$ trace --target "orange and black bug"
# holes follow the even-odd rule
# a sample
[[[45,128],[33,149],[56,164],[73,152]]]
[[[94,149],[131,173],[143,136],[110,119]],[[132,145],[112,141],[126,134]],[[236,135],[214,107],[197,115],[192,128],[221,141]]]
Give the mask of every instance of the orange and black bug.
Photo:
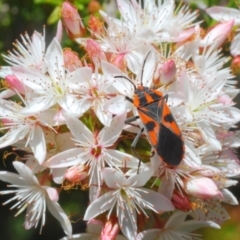
[[[142,86],[142,80],[140,85],[137,88],[131,80],[123,76],[114,76],[117,78],[125,78],[133,84],[134,88],[134,94],[132,99],[126,96],[126,100],[131,101],[138,111],[138,116],[134,116],[129,118],[125,120],[126,125],[127,124],[133,125],[132,122],[140,118],[144,126],[139,132],[135,138],[131,146],[132,150],[139,159],[138,155],[135,150],[136,145],[141,135],[145,129],[148,139],[154,151],[167,165],[172,166],[178,166],[182,160],[184,156],[184,143],[181,132],[167,104],[168,95],[163,96],[163,95],[159,90],[151,89],[147,87]]]

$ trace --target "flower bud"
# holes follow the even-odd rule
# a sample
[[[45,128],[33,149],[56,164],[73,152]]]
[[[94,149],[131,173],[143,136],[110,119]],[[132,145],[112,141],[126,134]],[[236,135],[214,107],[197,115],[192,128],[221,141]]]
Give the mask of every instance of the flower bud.
[[[172,196],[172,202],[175,208],[176,208],[183,211],[188,211],[192,210],[192,205],[190,201],[184,196],[177,192],[174,192]]]
[[[110,62],[121,70],[125,70],[124,69],[126,66],[125,61],[124,54],[114,55],[114,53],[111,57],[111,58]]]
[[[214,182],[214,181],[209,178],[205,177],[199,177],[190,179],[186,182],[185,183],[185,189],[187,193],[198,198],[205,199],[210,199],[214,197],[222,197],[222,193],[219,191],[217,186]]]
[[[81,165],[77,165],[77,166],[72,167],[68,169],[65,175],[65,179],[69,181],[69,182],[76,183],[81,181],[85,178],[87,177],[87,172],[83,171],[85,170],[85,166]]]
[[[85,28],[81,19],[76,8],[71,4],[68,2],[64,2],[62,5],[62,9],[61,14],[62,12],[62,18],[63,24],[68,34],[71,39],[74,39],[82,37],[85,33]]]
[[[78,57],[77,53],[73,51],[69,48],[65,48],[63,53],[64,55],[64,65],[70,72],[75,70],[76,68],[81,67],[82,67],[82,64],[79,58]]]
[[[9,75],[5,77],[5,81],[6,81],[10,89],[14,89],[18,91],[20,93],[25,93],[24,86],[18,79],[15,75]]]
[[[219,48],[224,42],[227,38],[233,26],[234,22],[234,20],[230,20],[226,22],[220,23],[214,27],[214,28],[209,31],[201,42],[201,46],[204,47],[209,46],[213,44],[215,45],[215,49]]]
[[[89,40],[86,40],[86,48],[85,46],[87,53],[88,51],[88,54],[95,64],[100,60],[105,60],[105,61],[107,60],[105,55],[104,53],[97,42],[91,39],[87,39]]]
[[[176,66],[174,60],[169,60],[162,64],[158,64],[154,74],[154,80],[153,80],[155,84],[166,85],[167,85],[174,81],[174,78],[176,74],[177,68],[176,70]]]
[[[112,216],[105,224],[103,230],[102,228],[101,237],[100,239],[103,240],[112,240],[116,239],[117,234],[119,233],[119,228],[120,230],[118,223],[118,219],[116,217]]]

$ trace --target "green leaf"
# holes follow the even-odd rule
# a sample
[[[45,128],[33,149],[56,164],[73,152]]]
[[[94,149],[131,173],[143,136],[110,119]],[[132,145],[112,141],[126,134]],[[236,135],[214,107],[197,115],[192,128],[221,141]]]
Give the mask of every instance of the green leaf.
[[[57,6],[50,15],[47,21],[48,24],[50,25],[55,23],[60,19],[60,15],[61,7],[59,6]]]
[[[62,2],[62,0],[34,0],[34,3],[37,4],[45,4],[60,5]]]
[[[74,6],[79,10],[83,10],[84,9],[84,5],[83,5],[81,1],[81,3],[76,1],[75,3],[74,1]]]

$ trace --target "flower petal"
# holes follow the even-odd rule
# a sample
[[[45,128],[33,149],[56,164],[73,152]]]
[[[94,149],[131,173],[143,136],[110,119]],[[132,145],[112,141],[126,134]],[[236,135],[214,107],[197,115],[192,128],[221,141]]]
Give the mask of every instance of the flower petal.
[[[46,201],[49,212],[59,221],[65,233],[66,233],[70,238],[72,234],[72,226],[70,221],[68,217],[63,210],[60,205],[56,202],[51,201],[48,197],[46,200]]]
[[[44,134],[42,129],[40,126],[36,125],[34,128],[32,135],[33,136],[29,142],[29,144],[32,150],[35,157],[38,161],[40,165],[42,164],[45,159],[46,155],[46,144]]]
[[[105,126],[101,131],[98,136],[98,142],[105,146],[106,147],[113,145],[119,137],[120,133],[121,134],[123,127],[125,123],[124,121],[126,120],[126,112],[123,113],[115,117],[112,121],[109,127]]]
[[[114,203],[114,194],[113,196],[114,191],[111,191],[98,198],[89,205],[86,211],[84,216],[84,220],[90,220],[94,218],[100,214],[103,213],[111,208]]]
[[[76,139],[81,142],[85,143],[89,143],[94,144],[94,139],[93,134],[78,118],[68,115],[66,117],[66,123],[71,132]]]

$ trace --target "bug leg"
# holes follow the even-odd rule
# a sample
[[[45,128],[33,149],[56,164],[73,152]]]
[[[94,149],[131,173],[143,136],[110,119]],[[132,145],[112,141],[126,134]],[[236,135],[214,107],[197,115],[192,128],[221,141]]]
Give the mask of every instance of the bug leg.
[[[139,160],[138,169],[137,173],[139,173],[139,171],[141,164],[141,160],[138,154],[135,149],[138,141],[139,141],[140,137],[142,134],[144,130],[144,128],[141,128],[140,131],[139,131],[131,145],[131,148],[134,154]]]
[[[167,103],[168,99],[168,94],[167,94],[163,96],[163,98]]]
[[[125,124],[131,125],[132,126],[140,128],[139,127],[139,126],[135,124],[131,123],[134,121],[140,118],[138,117],[140,116],[134,116],[132,117],[131,117],[125,120]]]
[[[141,161],[139,156],[135,149],[138,141],[139,141],[140,137],[144,130],[144,128],[141,128],[140,130],[133,141],[131,145],[131,149],[134,154],[139,160],[138,168],[138,172],[139,174],[140,164],[141,166]],[[131,117],[125,120],[125,124],[128,124],[132,126],[140,128],[139,127],[139,126],[132,123],[134,121],[138,119],[140,117],[138,116],[135,116]]]
[[[133,103],[133,100],[127,96],[126,95],[125,99],[132,103]]]

